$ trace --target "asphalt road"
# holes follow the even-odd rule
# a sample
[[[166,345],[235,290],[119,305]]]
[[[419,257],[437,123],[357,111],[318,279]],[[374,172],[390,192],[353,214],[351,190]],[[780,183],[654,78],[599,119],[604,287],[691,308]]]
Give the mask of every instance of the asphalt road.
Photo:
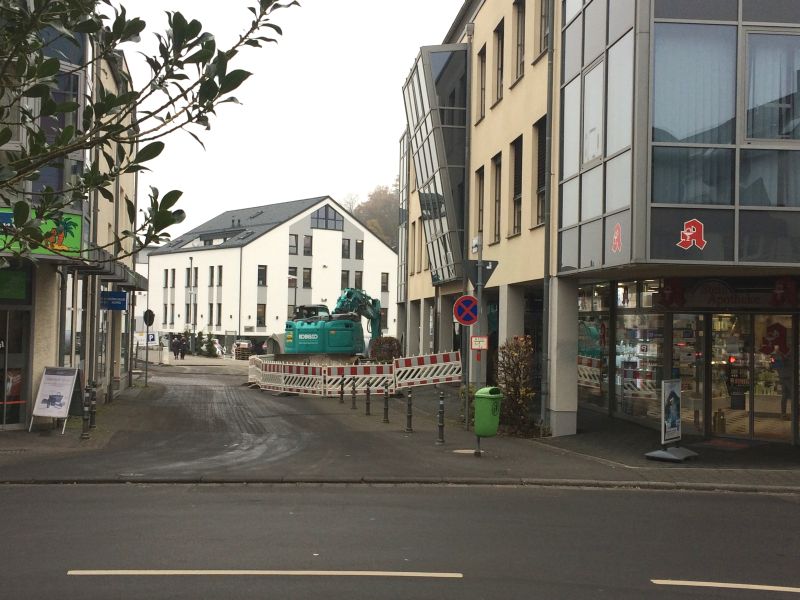
[[[796,496],[476,486],[218,485],[8,485],[0,487],[0,504],[3,508],[0,597],[17,599],[64,598],[100,599],[223,598],[427,599],[530,598],[586,599],[697,598],[792,598],[800,591],[798,518],[800,499]],[[696,587],[696,582],[785,587],[785,591]],[[684,586],[656,584],[652,580],[682,581]]]

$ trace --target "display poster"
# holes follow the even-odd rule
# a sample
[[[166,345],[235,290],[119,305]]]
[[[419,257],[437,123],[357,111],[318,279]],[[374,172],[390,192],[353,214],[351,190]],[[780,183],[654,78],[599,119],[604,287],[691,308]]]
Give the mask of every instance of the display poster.
[[[63,419],[67,418],[75,384],[78,374],[78,369],[74,368],[52,367],[46,367],[39,386],[32,414],[36,416]]]
[[[681,379],[662,380],[662,444],[679,441],[681,438]]]

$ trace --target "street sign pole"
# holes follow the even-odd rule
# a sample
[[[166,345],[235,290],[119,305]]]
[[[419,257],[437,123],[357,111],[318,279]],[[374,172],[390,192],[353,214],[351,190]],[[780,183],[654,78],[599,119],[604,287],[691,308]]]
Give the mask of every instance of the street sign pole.
[[[148,387],[148,374],[149,352],[149,335],[150,329],[149,324],[146,328],[146,345],[145,343],[146,348],[145,373],[145,387]]]

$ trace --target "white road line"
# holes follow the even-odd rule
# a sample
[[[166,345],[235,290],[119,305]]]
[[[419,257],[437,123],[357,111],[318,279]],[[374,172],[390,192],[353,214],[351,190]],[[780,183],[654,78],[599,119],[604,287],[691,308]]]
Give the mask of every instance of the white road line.
[[[654,579],[650,581],[656,585],[694,587],[732,589],[770,591],[792,593],[800,594],[800,587],[776,586],[751,584],[716,582],[695,581],[673,580],[656,580]]]
[[[458,579],[463,578],[463,573],[433,572],[377,571],[329,571],[307,570],[68,570],[67,576],[293,576],[316,577],[388,577],[411,578],[437,578]]]

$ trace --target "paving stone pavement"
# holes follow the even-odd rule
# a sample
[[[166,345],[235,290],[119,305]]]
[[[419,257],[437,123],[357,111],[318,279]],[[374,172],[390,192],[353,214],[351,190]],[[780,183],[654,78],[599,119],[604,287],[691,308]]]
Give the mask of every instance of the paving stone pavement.
[[[483,457],[474,457],[475,437],[463,427],[463,404],[456,385],[413,389],[412,433],[406,431],[407,398],[402,395],[389,398],[389,423],[383,423],[383,396],[372,397],[371,415],[366,417],[363,397],[352,410],[349,395],[342,404],[339,399],[275,395],[247,386],[247,361],[187,357],[175,365],[148,367],[148,387],[139,376],[134,387],[121,393],[111,404],[101,406],[90,440],[80,440],[80,421],[72,418],[63,437],[46,423],[38,423],[34,431],[0,431],[0,482],[298,482],[535,485],[711,490],[800,493],[800,448],[776,444],[738,444],[733,451],[698,438],[686,439],[683,444],[699,453],[699,458],[679,464],[648,461],[643,454],[658,447],[658,432],[589,411],[580,411],[578,435],[557,438],[525,439],[502,436],[482,440]],[[445,406],[445,444],[437,444],[436,412],[442,394]]]

